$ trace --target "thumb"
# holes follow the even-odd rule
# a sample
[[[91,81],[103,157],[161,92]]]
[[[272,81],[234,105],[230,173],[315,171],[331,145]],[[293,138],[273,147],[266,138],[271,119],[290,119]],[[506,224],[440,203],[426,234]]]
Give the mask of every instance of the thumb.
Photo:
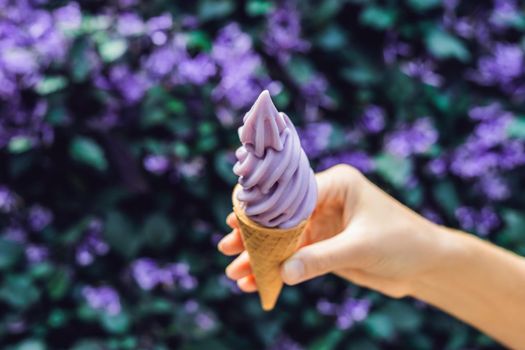
[[[333,237],[304,247],[300,249],[283,263],[281,270],[281,276],[284,282],[289,285],[294,285],[299,283],[330,272],[334,270],[350,264],[351,247],[346,236],[340,234]]]

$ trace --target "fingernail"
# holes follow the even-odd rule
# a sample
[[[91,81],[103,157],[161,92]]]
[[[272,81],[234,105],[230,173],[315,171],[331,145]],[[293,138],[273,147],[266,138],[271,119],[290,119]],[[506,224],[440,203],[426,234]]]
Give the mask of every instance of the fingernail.
[[[304,274],[304,264],[298,259],[292,259],[284,263],[284,274],[288,283],[295,283],[300,281]]]

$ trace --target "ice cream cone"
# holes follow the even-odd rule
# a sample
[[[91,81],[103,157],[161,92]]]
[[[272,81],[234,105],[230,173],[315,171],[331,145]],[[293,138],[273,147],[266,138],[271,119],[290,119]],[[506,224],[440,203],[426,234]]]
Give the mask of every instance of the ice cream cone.
[[[241,188],[238,184],[233,191],[232,199],[234,212],[238,220],[241,234],[244,244],[249,256],[251,266],[257,286],[261,302],[262,308],[267,311],[272,310],[275,305],[283,285],[280,273],[280,264],[294,253],[297,248],[300,237],[306,226],[307,220],[305,220],[295,227],[286,229],[264,227],[251,220],[245,213],[242,204],[236,197],[236,191]]]

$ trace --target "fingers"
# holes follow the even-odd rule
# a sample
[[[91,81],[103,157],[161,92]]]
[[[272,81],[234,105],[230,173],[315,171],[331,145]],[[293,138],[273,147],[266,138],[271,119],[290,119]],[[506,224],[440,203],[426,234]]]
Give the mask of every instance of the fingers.
[[[245,251],[231,263],[226,269],[226,273],[227,277],[233,280],[238,280],[251,274],[252,274],[252,270],[250,264],[249,257],[246,251]]]
[[[294,285],[343,267],[352,267],[357,264],[358,257],[355,255],[356,250],[345,235],[340,234],[329,239],[306,246],[300,249],[291,257],[285,261],[281,269],[281,275],[284,282],[289,285]]]
[[[231,227],[233,229],[238,228],[238,223],[237,218],[233,212],[227,216],[226,221],[227,225]]]
[[[217,247],[219,251],[228,256],[240,254],[244,249],[244,245],[238,228],[235,228],[231,233],[222,238]]]
[[[250,275],[245,277],[238,280],[237,283],[238,287],[244,292],[249,293],[257,291],[257,287],[255,281],[254,275]]]
[[[246,251],[245,251],[230,264],[226,269],[226,273],[227,277],[233,280],[236,280],[239,287],[242,291],[247,292],[253,292],[257,290],[254,277],[252,271],[249,260],[249,257]]]

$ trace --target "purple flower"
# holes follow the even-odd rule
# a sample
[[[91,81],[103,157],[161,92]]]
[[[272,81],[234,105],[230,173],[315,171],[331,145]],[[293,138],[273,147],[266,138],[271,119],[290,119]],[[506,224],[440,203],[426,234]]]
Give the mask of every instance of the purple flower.
[[[172,72],[177,64],[182,60],[182,58],[185,54],[182,49],[169,45],[164,45],[154,50],[149,57],[145,60],[144,65],[144,69],[154,78],[160,78],[164,77]]]
[[[194,58],[188,58],[181,61],[178,66],[178,77],[182,82],[186,82],[197,85],[201,85],[205,83],[212,77],[216,74],[216,67],[214,63],[210,57],[206,54],[201,53]]]
[[[166,156],[162,155],[149,155],[144,158],[143,163],[144,167],[147,171],[152,173],[156,175],[161,175],[165,173],[169,169],[170,165],[170,161]]]
[[[479,183],[479,187],[481,191],[488,199],[497,201],[504,200],[510,197],[510,189],[505,181],[500,177],[496,175],[490,173],[481,177]]]
[[[162,15],[150,18],[147,22],[146,25],[147,31],[151,34],[149,35],[156,33],[154,32],[162,31],[166,31],[172,28],[173,24],[173,20],[171,14],[167,13],[162,14]]]
[[[484,207],[480,210],[470,207],[461,207],[456,210],[455,214],[461,228],[465,230],[475,230],[479,235],[484,236],[488,235],[490,232],[500,225],[500,220],[498,215],[492,208],[488,207]]]
[[[173,263],[162,267],[157,264],[157,262],[149,258],[141,258],[134,261],[131,266],[132,276],[140,287],[145,290],[150,290],[154,288],[158,285],[163,285],[167,287],[171,287],[177,285],[186,290],[194,289],[198,283],[197,279],[189,273],[189,265],[182,263]]]
[[[4,238],[11,241],[21,243],[25,243],[27,239],[27,233],[22,227],[15,223],[6,228],[2,233]]]
[[[405,63],[401,65],[401,71],[407,75],[411,77],[415,78],[421,81],[426,84],[437,87],[441,86],[443,83],[443,77],[435,73],[434,74],[435,64],[428,60],[413,60]]]
[[[352,327],[356,322],[360,322],[367,318],[371,305],[371,301],[367,299],[358,299],[349,297],[340,305],[334,304],[322,299],[317,304],[317,308],[320,313],[324,315],[336,316],[336,323],[337,327],[344,330]]]
[[[49,250],[45,246],[39,245],[31,245],[27,246],[25,251],[26,257],[29,263],[39,263],[46,260],[48,258],[49,254]]]
[[[443,158],[435,158],[428,162],[427,166],[427,170],[432,174],[438,177],[440,177],[446,174],[447,168],[447,163],[445,159]]]
[[[196,314],[195,318],[195,322],[198,328],[203,331],[208,331],[212,330],[216,328],[216,321],[212,314],[208,312],[200,312]]]
[[[267,24],[266,33],[263,39],[266,51],[271,55],[275,56],[282,62],[286,62],[289,58],[291,53],[296,52],[305,52],[310,48],[310,44],[306,41],[300,38],[301,34],[301,25],[298,11],[296,9],[289,7],[283,7],[275,10],[270,13],[267,19]]]
[[[137,14],[133,13],[125,13],[120,15],[117,21],[117,32],[123,36],[135,36],[141,34],[144,30],[145,25],[141,18]]]
[[[197,177],[201,175],[206,163],[205,159],[201,157],[196,157],[191,160],[186,161],[182,162],[177,165],[177,172],[184,177]]]
[[[498,164],[501,169],[506,170],[510,170],[525,164],[525,143],[521,140],[506,140],[502,146],[501,151],[498,158]]]
[[[429,117],[424,117],[417,120],[412,125],[403,125],[387,137],[385,144],[385,148],[391,153],[398,156],[405,157],[415,154],[420,154],[429,150],[431,146],[437,142],[438,134],[431,123]]]
[[[213,91],[212,96],[217,101],[225,99],[234,109],[240,109],[249,106],[255,99],[263,88],[263,77],[258,77],[258,72],[262,66],[260,57],[253,51],[251,37],[242,31],[237,23],[231,23],[220,30],[218,35],[214,42],[212,50],[212,57],[220,68],[221,74],[221,79],[216,87]]]
[[[362,128],[368,133],[373,134],[380,132],[384,129],[385,125],[385,113],[384,109],[378,106],[374,105],[370,105],[366,107],[360,120]]]
[[[150,84],[148,80],[141,74],[132,72],[127,65],[118,65],[111,68],[109,74],[109,79],[116,89],[121,94],[125,101],[131,104],[138,102],[144,95],[146,90],[149,88]]]
[[[109,286],[103,286],[97,287],[87,286],[82,289],[82,294],[89,306],[94,309],[103,311],[110,315],[115,315],[120,313],[121,309],[120,299],[119,295],[115,289]]]
[[[85,237],[77,247],[76,252],[76,260],[79,265],[84,266],[91,265],[94,261],[96,256],[103,256],[109,252],[109,245],[103,240],[102,236],[103,224],[101,220],[97,218],[90,221]]]
[[[429,220],[437,224],[443,224],[443,220],[440,214],[434,210],[429,208],[423,208],[421,212],[422,215]]]
[[[82,18],[80,7],[77,2],[70,2],[70,3],[53,11],[53,14],[55,22],[60,29],[64,31],[69,31],[78,29],[81,26]]]
[[[0,213],[8,213],[12,211],[16,206],[17,201],[16,200],[15,194],[6,187],[1,185],[0,186]]]
[[[319,313],[325,315],[335,315],[338,307],[335,303],[330,302],[325,299],[321,299],[317,302],[316,307]]]
[[[406,57],[411,53],[411,49],[409,45],[405,43],[399,41],[395,32],[387,32],[386,42],[383,49],[383,57],[386,64],[391,64],[397,61],[397,57],[402,56]]]
[[[523,51],[519,46],[511,44],[502,44],[500,43],[495,46],[490,55],[481,57],[478,62],[478,67],[476,72],[472,72],[467,75],[468,77],[482,85],[500,85],[504,87],[506,86],[514,79],[522,76],[523,70],[524,55]]]
[[[33,205],[29,211],[28,219],[29,225],[33,231],[41,231],[51,223],[53,219],[53,215],[50,210],[42,206],[38,205]]]
[[[375,167],[372,159],[365,153],[361,151],[357,151],[353,152],[345,152],[334,155],[323,157],[321,160],[317,170],[320,171],[324,170],[338,164],[348,164],[353,166],[358,169],[364,173],[371,172]]]
[[[299,128],[297,130],[301,140],[301,145],[307,155],[312,158],[317,157],[328,147],[330,140],[330,136],[332,132],[332,127],[330,123],[324,122],[318,122],[316,123],[309,123],[303,128]]]
[[[146,258],[142,258],[137,260],[133,263],[131,267],[133,276],[135,280],[140,287],[145,290],[150,290],[154,288],[158,283],[158,277],[157,273],[158,267],[156,263],[153,259]]]
[[[0,65],[9,73],[13,74],[17,74],[28,75],[33,73],[38,70],[38,65],[37,58],[34,52],[28,49],[20,47],[9,47],[1,50],[0,57]]]
[[[499,29],[503,29],[514,23],[520,20],[520,10],[515,0],[495,0],[494,5],[493,12],[491,13],[489,21],[495,28]]]

